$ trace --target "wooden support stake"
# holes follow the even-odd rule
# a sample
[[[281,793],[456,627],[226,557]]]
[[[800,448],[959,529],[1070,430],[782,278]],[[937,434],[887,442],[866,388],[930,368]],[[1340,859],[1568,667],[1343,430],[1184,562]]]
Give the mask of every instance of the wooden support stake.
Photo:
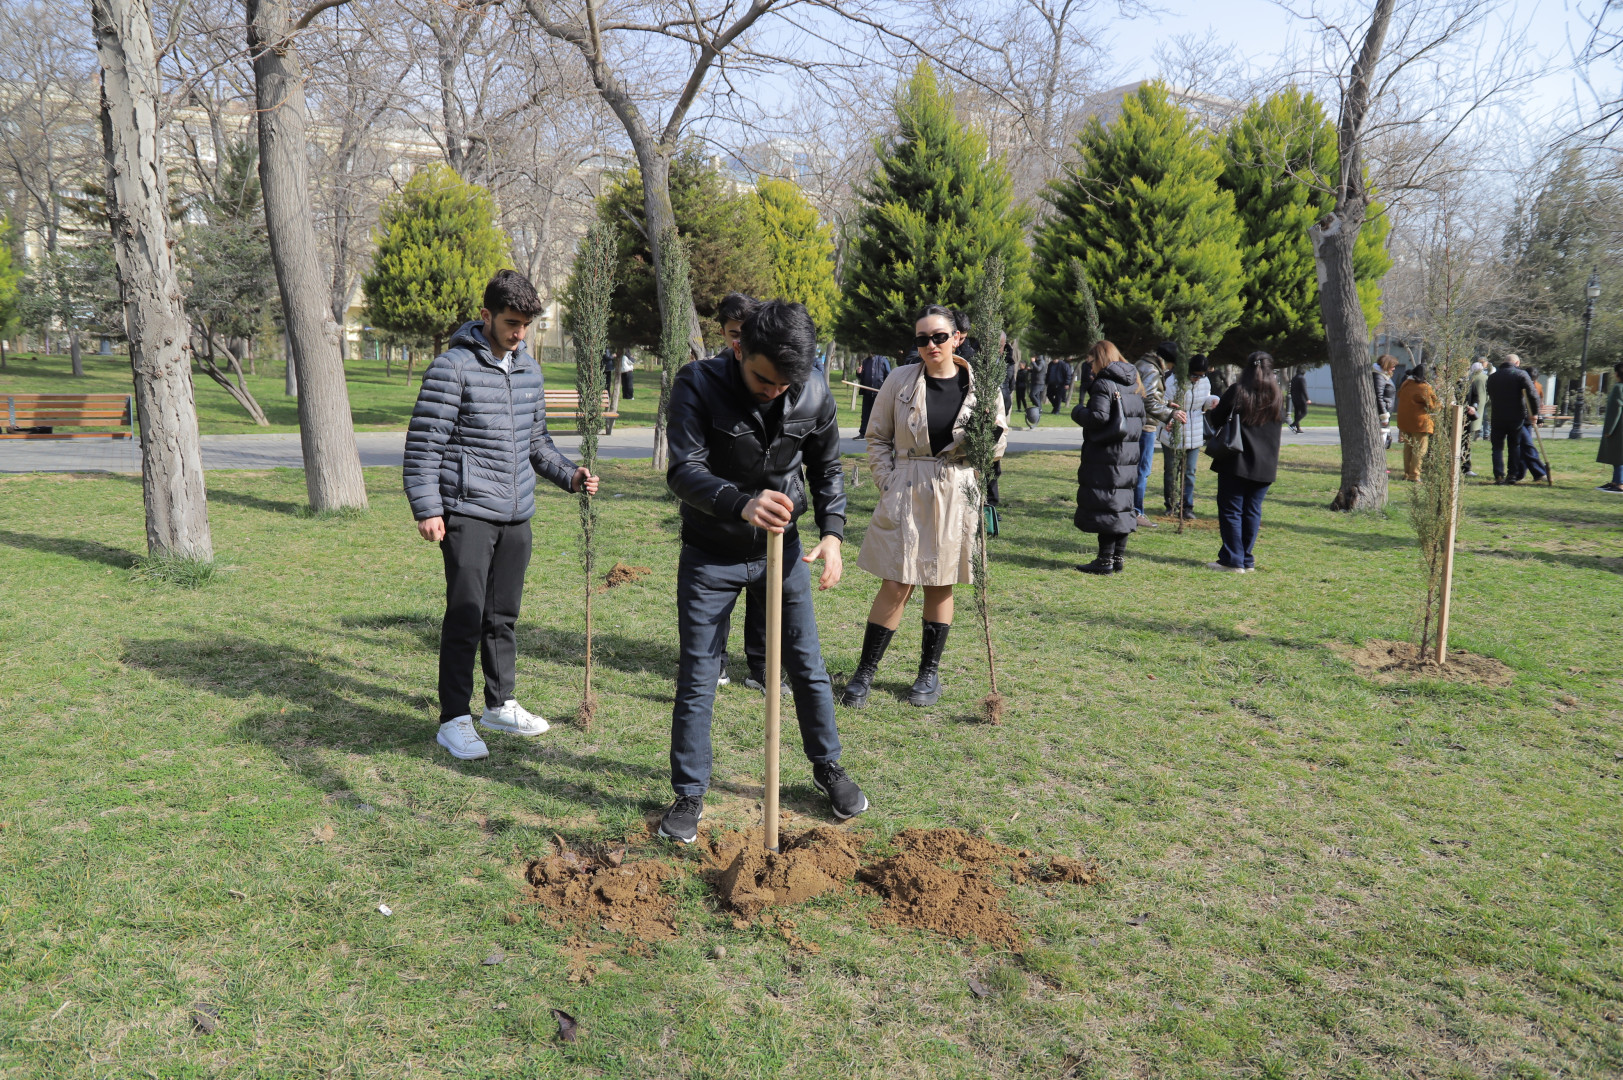
[[[782,533],[768,533],[767,542],[766,636],[765,709],[765,762],[764,804],[765,847],[776,853],[779,849],[780,724],[781,637],[783,585],[784,537]]]
[[[1447,406],[1445,424],[1450,441],[1447,509],[1448,519],[1444,543],[1437,638],[1436,661],[1439,665],[1446,664],[1454,557],[1459,511],[1460,482],[1460,451],[1464,408],[1458,405]]]

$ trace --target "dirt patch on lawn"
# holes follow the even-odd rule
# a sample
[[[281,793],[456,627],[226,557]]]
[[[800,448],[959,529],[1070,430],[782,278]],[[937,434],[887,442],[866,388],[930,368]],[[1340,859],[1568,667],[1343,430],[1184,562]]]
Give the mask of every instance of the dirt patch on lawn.
[[[567,849],[552,857],[529,861],[524,874],[531,890],[531,898],[559,921],[596,924],[608,929],[623,930],[645,940],[675,937],[674,916],[675,898],[664,890],[665,881],[681,876],[679,870],[665,862],[649,860],[624,863],[624,850],[605,855],[583,856]]]
[[[854,880],[861,861],[859,836],[836,828],[816,827],[791,837],[781,836],[778,854],[765,850],[762,829],[721,833],[712,832],[707,843],[706,874],[724,904],[747,921],[757,918],[768,906],[800,903],[837,890]]]
[[[1332,646],[1332,650],[1352,664],[1359,673],[1377,682],[1388,683],[1408,678],[1431,678],[1496,687],[1511,685],[1514,677],[1513,670],[1498,660],[1459,650],[1449,650],[1446,664],[1439,665],[1431,657],[1423,657],[1413,642],[1375,640],[1361,646]]]
[[[1212,517],[1187,519],[1183,522],[1184,532],[1206,532],[1215,531],[1219,528],[1217,519]],[[1170,528],[1176,531],[1178,520],[1175,516],[1167,514],[1155,515],[1153,520],[1164,527]]]
[[[626,584],[633,583],[648,575],[652,572],[650,568],[644,566],[630,565],[617,561],[607,574],[605,578],[605,589],[611,589]]]

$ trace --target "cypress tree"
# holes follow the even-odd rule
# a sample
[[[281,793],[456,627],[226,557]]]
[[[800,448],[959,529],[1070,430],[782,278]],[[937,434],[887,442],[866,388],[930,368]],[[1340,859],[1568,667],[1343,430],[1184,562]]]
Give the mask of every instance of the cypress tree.
[[[1316,273],[1308,228],[1334,208],[1333,190],[1339,165],[1336,131],[1313,96],[1292,87],[1250,105],[1225,138],[1225,168],[1219,183],[1234,195],[1243,230],[1241,248],[1245,272],[1243,316],[1218,351],[1226,357],[1239,358],[1257,347],[1268,350],[1283,364],[1315,362],[1326,355]],[[1372,333],[1381,317],[1380,281],[1391,264],[1384,246],[1391,222],[1378,203],[1373,203],[1354,248],[1354,269],[1360,301]]]
[[[816,324],[822,341],[832,337],[840,296],[835,276],[835,249],[832,228],[823,222],[798,185],[784,179],[758,179],[755,190],[764,244],[771,263],[774,297],[802,303]]]
[[[374,237],[376,248],[371,269],[362,280],[369,323],[406,339],[433,343],[434,351],[457,324],[477,316],[487,282],[507,261],[507,239],[495,223],[494,203],[488,190],[465,181],[443,163],[418,171],[399,193],[385,201]]]
[[[939,87],[933,70],[922,62],[896,100],[897,129],[891,138],[875,140],[876,164],[861,191],[854,239],[848,258],[837,337],[854,350],[900,355],[907,349],[915,313],[925,304],[938,303],[967,311],[973,304],[991,259],[1001,259],[1005,274],[1001,295],[1004,323],[1013,335],[1023,329],[1030,317],[1029,256],[1023,234],[1030,212],[1014,202],[1012,183],[1003,159],[990,157],[985,135],[955,118],[951,96]]]
[[[4,341],[10,339],[18,319],[18,285],[21,278],[21,272],[14,268],[12,262],[11,237],[12,227],[8,216],[0,215],[0,370],[5,370],[6,360]]]
[[[599,221],[589,225],[579,256],[569,308],[569,323],[575,347],[580,463],[590,474],[595,473],[605,374],[602,360],[607,347],[607,330],[614,280],[615,247],[613,233]],[[592,602],[597,514],[593,497],[583,486],[578,495],[583,544],[583,567],[585,582],[585,652],[583,698],[577,717],[582,728],[589,730],[598,702],[592,686],[593,664],[593,623]]]
[[[1180,332],[1197,348],[1207,349],[1241,318],[1243,273],[1239,248],[1240,229],[1232,194],[1217,187],[1223,159],[1194,119],[1173,103],[1166,86],[1156,81],[1123,99],[1120,116],[1108,126],[1094,116],[1076,139],[1079,161],[1050,185],[1046,196],[1056,213],[1039,227],[1035,239],[1033,344],[1056,353],[1074,355],[1084,351],[1084,318],[1071,260],[1080,260],[1095,297],[1104,330],[1128,355]]]

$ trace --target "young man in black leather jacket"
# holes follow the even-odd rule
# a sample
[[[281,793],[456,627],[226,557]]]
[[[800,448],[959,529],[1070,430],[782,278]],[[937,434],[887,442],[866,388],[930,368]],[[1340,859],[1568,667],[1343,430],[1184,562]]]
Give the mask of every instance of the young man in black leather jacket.
[[[767,533],[784,533],[782,636],[784,663],[793,692],[804,749],[813,766],[813,784],[829,798],[836,818],[843,820],[867,810],[869,801],[841,766],[831,682],[820,653],[808,564],[821,559],[820,588],[832,588],[841,578],[845,506],[836,407],[824,380],[815,376],[816,329],[802,305],[773,300],[760,306],[743,324],[738,358],[719,356],[686,365],[676,377],[670,404],[668,485],[681,501],[683,545],[678,568],[679,667],[672,727],[672,787],[677,796],[662,818],[660,834],[687,844],[695,840],[712,769],[710,730],[717,676],[725,652],[732,610],[742,589],[764,605]],[[808,490],[820,541],[804,556],[795,522],[807,510]]]

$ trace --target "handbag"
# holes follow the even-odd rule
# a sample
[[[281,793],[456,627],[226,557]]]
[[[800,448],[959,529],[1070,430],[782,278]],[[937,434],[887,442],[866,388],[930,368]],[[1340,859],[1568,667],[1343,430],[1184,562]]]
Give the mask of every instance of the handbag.
[[[1234,409],[1220,429],[1206,437],[1204,448],[1206,454],[1219,462],[1239,456],[1244,451],[1243,433],[1238,409]]]
[[[1087,434],[1086,441],[1099,444],[1119,443],[1125,439],[1127,432],[1125,415],[1119,392],[1112,392],[1107,420],[1101,427]]]

